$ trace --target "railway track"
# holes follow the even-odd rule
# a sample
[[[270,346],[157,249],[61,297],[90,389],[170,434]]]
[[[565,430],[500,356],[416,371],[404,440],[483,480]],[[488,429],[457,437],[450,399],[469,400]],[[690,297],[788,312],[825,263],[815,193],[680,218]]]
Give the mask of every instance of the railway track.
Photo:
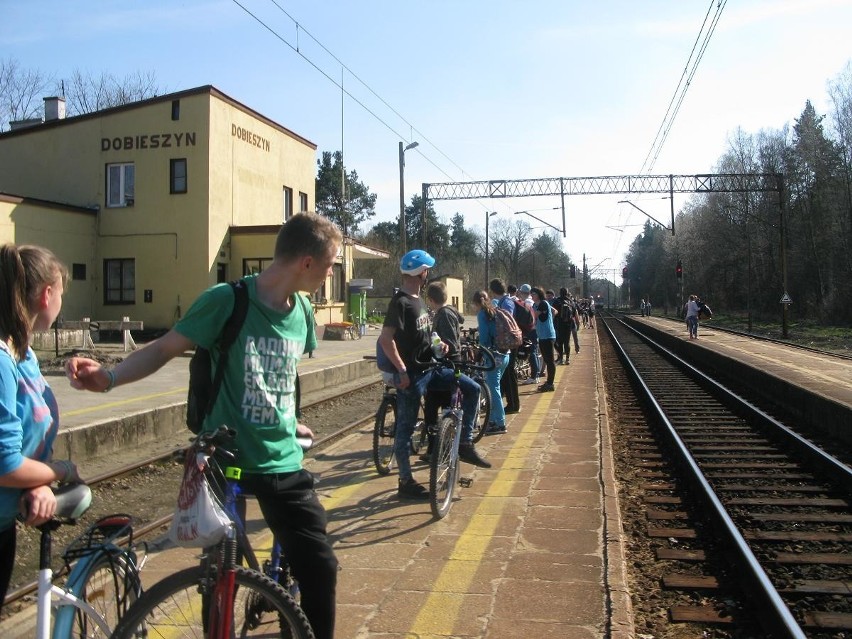
[[[749,627],[759,619],[767,636],[823,638],[844,636],[852,631],[852,585],[849,578],[852,561],[852,516],[850,512],[852,469],[796,433],[794,423],[785,426],[617,320],[606,319],[605,328],[628,373],[625,379],[633,388],[616,390],[616,401],[624,402],[628,393],[636,393],[642,405],[628,408],[622,416],[630,442],[627,447],[645,506],[645,531],[660,563],[661,582],[667,590],[681,595],[666,598],[670,620]]]
[[[86,482],[93,490],[93,504],[110,501],[110,493],[114,491],[115,483],[129,476],[132,484],[134,474],[142,473],[157,467],[163,469],[156,474],[168,476],[168,480],[161,478],[154,481],[161,481],[165,484],[178,486],[182,470],[182,463],[172,463],[182,456],[183,448],[177,448],[169,452],[130,462],[93,477],[86,478]],[[374,386],[381,385],[373,378],[360,385],[304,404],[302,409],[307,418],[307,423],[311,423],[310,417],[332,410],[343,415],[348,413],[346,419],[351,418],[352,411],[339,408],[347,403],[347,399],[360,393],[369,392]],[[168,507],[166,515],[149,509],[152,505],[139,499],[137,511],[131,513],[140,524],[134,526],[134,540],[144,541],[160,535],[172,520],[173,503]],[[341,425],[315,441],[311,449],[305,454],[308,458],[321,452],[336,441],[374,421],[374,412],[366,411],[365,416],[350,422],[340,418]],[[19,605],[37,590],[37,582],[32,582],[10,591],[5,600],[6,606]],[[37,548],[28,549],[26,539],[19,540],[18,556],[38,556]],[[63,544],[59,534],[71,537],[78,532],[74,527],[64,527],[58,531],[56,547],[61,548]],[[373,411],[381,400],[381,391],[376,391]],[[167,488],[166,494],[176,498],[178,489]],[[58,577],[62,576],[62,565],[57,565],[53,567]],[[34,576],[37,568],[27,568],[25,574]],[[83,530],[85,522],[81,520],[81,526],[75,527]]]

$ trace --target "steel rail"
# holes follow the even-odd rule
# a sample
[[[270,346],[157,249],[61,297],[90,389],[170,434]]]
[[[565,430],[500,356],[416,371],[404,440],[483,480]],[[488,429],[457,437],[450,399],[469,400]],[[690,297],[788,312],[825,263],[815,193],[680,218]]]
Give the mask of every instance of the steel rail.
[[[85,481],[90,487],[131,473],[142,468],[167,461],[181,456],[187,448],[181,447],[168,452],[147,458],[95,476]],[[305,456],[310,457],[356,430],[375,420],[375,415],[369,415],[346,425],[325,437],[315,441],[310,449],[306,452]],[[320,406],[324,403],[345,397],[368,388],[379,382],[373,380],[360,386],[310,403],[303,406],[303,410]],[[140,538],[169,524],[173,518],[173,514],[168,514],[134,530],[134,537]],[[36,591],[38,587],[37,581],[22,586],[8,593],[3,603],[3,607],[20,600]],[[61,577],[64,572],[58,572],[54,577]],[[124,539],[116,541],[124,543]]]
[[[680,464],[698,490],[698,497],[708,508],[707,513],[717,525],[719,531],[728,541],[731,549],[745,566],[745,575],[753,588],[749,593],[761,602],[765,613],[760,622],[783,637],[794,639],[807,639],[805,634],[775,588],[698,465],[624,348],[605,319],[604,326],[628,374],[638,386],[651,411],[657,416],[663,432],[671,443]]]

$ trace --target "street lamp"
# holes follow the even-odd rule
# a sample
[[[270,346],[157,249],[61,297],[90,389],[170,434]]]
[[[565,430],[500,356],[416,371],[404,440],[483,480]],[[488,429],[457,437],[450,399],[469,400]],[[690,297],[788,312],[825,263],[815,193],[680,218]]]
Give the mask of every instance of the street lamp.
[[[405,219],[405,206],[404,183],[404,167],[405,163],[404,156],[405,151],[412,149],[418,146],[418,142],[412,142],[405,146],[401,140],[399,143],[399,164],[400,186],[400,235],[402,251],[403,255],[406,251],[407,237]]]
[[[490,217],[496,215],[497,211],[487,212],[486,210],[485,231],[485,286],[487,290],[490,281],[489,274],[490,259],[489,242],[489,221]]]

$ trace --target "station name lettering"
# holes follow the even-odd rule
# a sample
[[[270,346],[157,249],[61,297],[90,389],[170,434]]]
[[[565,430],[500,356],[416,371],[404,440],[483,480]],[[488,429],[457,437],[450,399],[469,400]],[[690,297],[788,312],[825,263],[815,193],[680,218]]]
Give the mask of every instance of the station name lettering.
[[[246,129],[235,124],[232,124],[232,136],[237,138],[253,146],[255,146],[269,152],[271,147],[269,140]]]
[[[183,133],[171,133],[149,134],[108,138],[101,138],[101,151],[143,149],[176,148],[196,146],[196,132],[185,132]]]

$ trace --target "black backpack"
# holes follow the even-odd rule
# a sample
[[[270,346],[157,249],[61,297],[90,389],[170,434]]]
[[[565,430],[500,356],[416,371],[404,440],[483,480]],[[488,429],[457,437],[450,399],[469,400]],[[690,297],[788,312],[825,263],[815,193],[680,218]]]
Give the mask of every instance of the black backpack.
[[[568,300],[563,299],[560,306],[559,311],[559,320],[564,323],[567,323],[573,321],[573,307]]]
[[[530,332],[534,329],[534,319],[531,312],[524,303],[520,301],[514,302],[513,318],[524,335]]]
[[[248,289],[243,279],[229,283],[234,293],[235,299],[233,310],[224,326],[217,343],[219,358],[214,377],[212,373],[212,361],[209,349],[198,346],[190,361],[189,368],[190,374],[187,402],[186,425],[195,435],[201,431],[205,418],[212,410],[221,385],[228,358],[228,351],[236,339],[245,320],[248,308]]]

